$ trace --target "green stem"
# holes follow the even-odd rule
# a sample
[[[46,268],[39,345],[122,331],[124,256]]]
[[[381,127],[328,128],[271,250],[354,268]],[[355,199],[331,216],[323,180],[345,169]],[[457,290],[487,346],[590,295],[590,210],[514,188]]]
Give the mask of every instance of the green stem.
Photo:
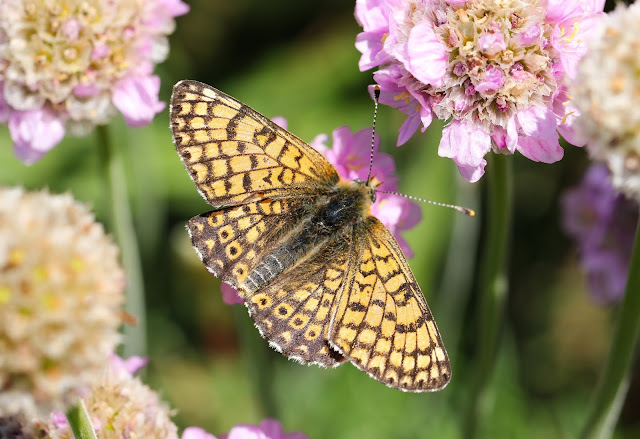
[[[67,411],[66,416],[67,420],[76,439],[97,439],[97,437],[93,427],[84,403],[80,400],[78,404],[72,407]]]
[[[620,307],[606,368],[600,380],[591,408],[581,435],[582,439],[602,439],[612,437],[629,386],[629,370],[633,360],[635,347],[640,336],[640,220],[636,232],[635,241],[624,298]]]
[[[492,154],[488,167],[488,209],[486,243],[481,260],[481,266],[479,320],[479,337],[476,344],[478,355],[465,422],[464,438],[472,438],[477,435],[478,423],[488,410],[489,383],[495,367],[503,316],[504,305],[508,288],[508,259],[512,212],[512,168],[511,157],[500,154]]]
[[[274,390],[273,356],[267,341],[260,337],[257,330],[251,325],[247,324],[247,313],[245,307],[240,305],[233,305],[234,320],[244,353],[245,362],[246,366],[249,370],[249,375],[251,379],[265,416],[271,418],[278,419],[278,413]]]
[[[144,285],[137,239],[132,216],[127,187],[122,149],[110,141],[109,133],[106,126],[99,126],[97,130],[101,164],[104,177],[107,183],[105,187],[111,207],[111,226],[122,253],[122,260],[127,276],[127,287],[125,309],[127,313],[135,317],[137,323],[125,325],[124,330],[123,356],[140,355],[146,355],[146,318],[144,302]]]

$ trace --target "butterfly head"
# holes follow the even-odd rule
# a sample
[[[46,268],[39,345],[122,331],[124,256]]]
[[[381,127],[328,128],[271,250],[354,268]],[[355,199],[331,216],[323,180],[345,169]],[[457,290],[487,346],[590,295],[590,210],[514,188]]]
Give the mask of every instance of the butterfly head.
[[[370,201],[372,205],[376,200],[376,189],[383,183],[374,176],[367,181],[358,178],[352,181],[356,184],[364,186],[364,189],[368,191],[370,195]]]

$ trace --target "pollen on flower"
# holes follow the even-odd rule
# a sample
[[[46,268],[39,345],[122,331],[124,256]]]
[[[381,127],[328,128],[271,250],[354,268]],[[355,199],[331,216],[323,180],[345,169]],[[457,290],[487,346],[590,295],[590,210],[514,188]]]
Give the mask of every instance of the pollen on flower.
[[[448,54],[448,78],[442,86],[425,88],[426,93],[439,99],[433,107],[435,114],[442,119],[454,118],[468,121],[492,134],[494,125],[504,127],[517,110],[536,105],[543,105],[556,87],[556,81],[552,73],[552,67],[558,57],[557,51],[544,43],[552,36],[553,28],[545,19],[545,9],[535,1],[517,0],[510,1],[479,0],[467,2],[464,8],[454,9],[442,3],[434,7],[434,13],[446,17],[435,29]],[[456,105],[462,95],[469,97],[462,106]],[[412,17],[421,21],[424,17]],[[468,93],[469,87],[476,93]]]
[[[118,260],[118,249],[105,233],[101,225],[96,223],[86,207],[76,202],[68,195],[51,195],[45,192],[31,193],[18,189],[0,189],[0,316],[0,415],[21,413],[28,419],[46,416],[53,409],[64,410],[86,392],[93,381],[98,378],[104,362],[119,341],[120,309],[124,299],[125,276]]]

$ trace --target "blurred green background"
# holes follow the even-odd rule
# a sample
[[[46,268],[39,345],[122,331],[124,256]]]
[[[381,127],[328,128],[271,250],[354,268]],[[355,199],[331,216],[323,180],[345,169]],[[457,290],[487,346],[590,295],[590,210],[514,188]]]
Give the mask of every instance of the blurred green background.
[[[383,386],[348,364],[334,370],[301,366],[272,351],[259,336],[243,307],[222,304],[219,281],[206,271],[191,246],[183,224],[192,216],[210,210],[193,186],[172,145],[167,110],[157,116],[152,126],[131,130],[118,118],[108,129],[124,155],[128,185],[143,266],[147,308],[148,364],[144,380],[177,410],[176,421],[180,427],[198,424],[217,436],[238,423],[257,423],[268,415],[279,417],[286,431],[300,430],[312,437],[367,438],[461,438],[462,419],[477,355],[477,268],[484,239],[483,192],[486,179],[473,185],[461,180],[453,161],[436,156],[442,124],[435,123],[400,149],[393,146],[404,115],[383,106],[378,114],[378,130],[383,140],[382,150],[395,156],[402,193],[475,208],[479,215],[472,219],[432,205],[423,205],[423,221],[406,236],[416,255],[410,263],[435,316],[453,363],[453,378],[446,390],[433,394],[407,394]],[[490,397],[485,401],[488,414],[480,427],[482,437],[554,438],[575,437],[582,425],[591,396],[607,355],[614,309],[599,307],[589,300],[573,246],[560,229],[559,198],[565,189],[578,183],[587,164],[585,151],[568,145],[564,160],[553,165],[536,164],[518,155],[509,158],[514,161],[514,226],[510,262],[510,286],[501,346]],[[353,3],[335,0],[317,2],[236,0],[232,2],[201,0],[190,2],[191,12],[177,21],[169,59],[156,70],[162,79],[161,99],[168,101],[172,85],[180,79],[196,79],[215,86],[269,116],[287,117],[290,130],[305,140],[347,124],[355,131],[370,126],[373,108],[366,86],[372,82],[372,72],[360,72],[354,41],[359,28],[353,17]],[[89,204],[110,231],[110,208],[95,134],[82,138],[69,137],[38,163],[27,168],[13,156],[6,126],[0,129],[0,184],[70,193]],[[618,431],[621,438],[640,437],[640,370],[637,365]]]

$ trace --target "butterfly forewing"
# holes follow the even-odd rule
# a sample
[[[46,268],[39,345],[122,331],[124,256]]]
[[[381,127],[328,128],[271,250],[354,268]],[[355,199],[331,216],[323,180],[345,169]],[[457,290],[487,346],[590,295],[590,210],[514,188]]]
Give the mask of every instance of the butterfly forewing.
[[[309,145],[244,104],[212,87],[195,81],[184,80],[174,86],[171,102],[171,125],[176,148],[184,164],[202,196],[214,207],[240,204],[249,199],[284,198],[303,193],[312,194],[337,182],[339,177],[335,169],[323,156]]]
[[[349,279],[350,284],[346,286],[336,306],[336,313],[331,323],[329,336],[330,344],[346,356],[358,367],[385,384],[408,391],[430,391],[442,389],[449,381],[451,374],[449,361],[434,320],[415,279],[395,239],[385,226],[373,217],[369,217],[355,229],[354,262],[350,267]]]

